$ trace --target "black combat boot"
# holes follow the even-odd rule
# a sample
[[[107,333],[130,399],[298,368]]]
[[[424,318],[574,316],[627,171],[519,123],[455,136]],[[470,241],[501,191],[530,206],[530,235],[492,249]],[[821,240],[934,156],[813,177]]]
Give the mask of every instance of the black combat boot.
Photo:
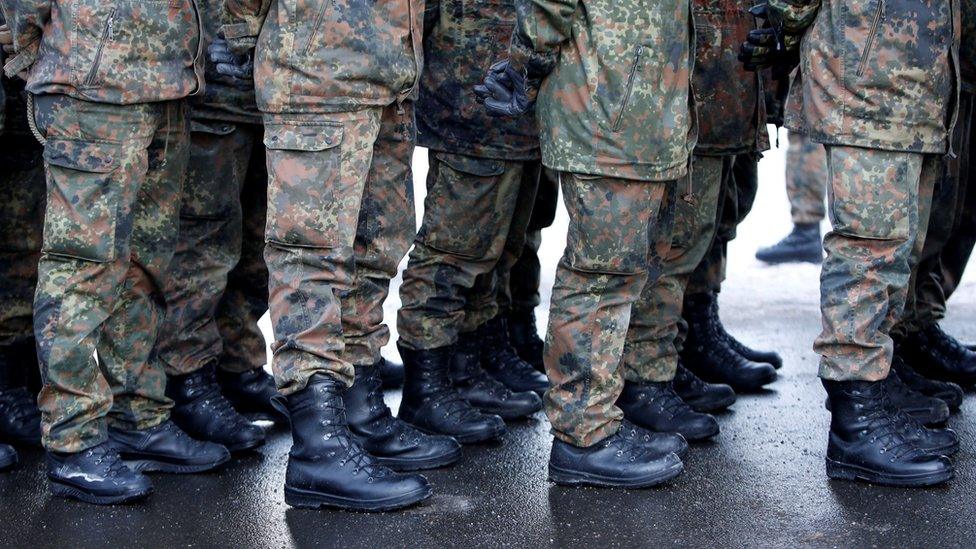
[[[476,332],[461,333],[450,363],[453,383],[464,399],[484,413],[497,415],[506,420],[522,419],[542,409],[542,399],[532,391],[514,392],[505,385],[485,372],[482,367],[481,343]]]
[[[76,453],[64,454],[47,452],[48,478],[52,493],[57,496],[79,500],[87,503],[105,505],[127,503],[148,497],[152,492],[152,484],[147,477],[124,464],[118,452],[109,441]]]
[[[402,363],[392,361],[382,358],[380,364],[380,377],[382,381],[382,388],[385,390],[397,389],[402,387],[404,380],[404,368]]]
[[[661,456],[665,456],[669,454],[674,454],[683,459],[689,451],[688,441],[678,433],[652,431],[639,426],[624,418],[618,432],[627,439],[642,445]]]
[[[292,507],[309,508],[333,507],[342,509],[373,512],[397,509],[416,504],[431,495],[431,488],[424,477],[416,474],[397,473],[382,465],[365,451],[350,431],[344,409],[342,384],[328,375],[319,373],[312,376],[304,389],[290,395],[275,397],[275,405],[290,418],[293,440],[287,467],[284,492],[286,503]]]
[[[724,410],[736,402],[737,396],[733,389],[728,385],[707,383],[696,376],[679,362],[673,382],[673,388],[676,394],[696,412],[711,413]]]
[[[741,342],[726,330],[720,318],[718,298],[716,294],[711,294],[711,298],[708,302],[708,313],[710,321],[722,338],[725,339],[732,350],[752,362],[769,364],[775,369],[782,369],[783,361],[780,355],[773,351],[763,351],[750,348]]]
[[[939,325],[936,324],[917,332],[911,332],[896,340],[897,351],[907,364],[927,378],[956,383],[965,388],[976,384],[976,353],[962,345],[954,338],[943,331]]]
[[[715,302],[715,296],[707,293],[687,296],[684,302],[684,317],[688,324],[688,334],[681,353],[682,364],[702,379],[711,383],[723,383],[731,386],[736,393],[747,393],[760,391],[766,385],[776,380],[777,376],[776,370],[770,364],[754,362],[741,355],[732,348],[712,308]]]
[[[925,425],[939,425],[948,420],[950,413],[948,406],[945,401],[935,397],[930,397],[914,390],[907,386],[893,369],[885,380],[886,392],[892,403],[896,408],[915,418]]]
[[[462,454],[460,444],[451,437],[425,434],[393,416],[383,399],[381,375],[382,359],[373,366],[355,366],[355,383],[342,393],[350,432],[363,448],[381,464],[397,471],[412,471],[437,468],[452,464],[459,460]]]
[[[695,411],[676,394],[670,382],[648,383],[636,383],[627,381],[621,394],[616,403],[623,411],[627,419],[645,428],[658,432],[668,432],[680,434],[689,441],[699,441],[713,437],[720,432],[719,425],[713,416]]]
[[[935,380],[924,377],[902,359],[898,354],[898,347],[893,358],[892,368],[906,385],[913,390],[925,395],[943,400],[948,406],[951,413],[960,410],[964,395],[963,389],[955,383]]]
[[[520,358],[531,365],[538,371],[544,373],[545,369],[543,361],[544,343],[539,335],[534,311],[512,311],[507,318],[508,331],[511,343]]]
[[[823,250],[819,223],[811,223],[809,224],[795,224],[791,233],[776,244],[759,250],[756,254],[756,258],[766,263],[777,264],[795,262],[806,262],[820,264],[823,259]]]
[[[900,433],[925,453],[935,456],[950,456],[958,452],[960,444],[958,436],[953,430],[946,428],[928,428],[912,416],[892,406],[888,407],[902,426]]]
[[[5,444],[0,444],[0,471],[4,471],[11,468],[17,464],[18,460],[18,454],[14,448]]]
[[[229,461],[230,453],[226,448],[219,444],[192,439],[171,421],[167,420],[156,426],[142,430],[124,430],[109,427],[109,441],[130,468],[138,472],[193,473],[209,471]]]
[[[832,403],[832,416],[826,456],[826,472],[831,479],[858,480],[887,485],[912,487],[933,485],[949,481],[954,475],[953,467],[948,457],[928,455],[903,434],[904,424],[886,403],[887,398],[884,382],[848,381],[833,381],[824,380],[823,384]]]
[[[675,453],[663,454],[618,431],[609,437],[589,447],[578,447],[558,439],[554,440],[551,450],[549,465],[549,479],[558,485],[579,486],[587,485],[604,487],[643,488],[658,485],[679,475],[683,469],[682,461]]]
[[[242,373],[236,373],[217,368],[216,376],[222,393],[240,414],[258,416],[272,421],[285,419],[272,405],[271,400],[277,393],[273,377],[260,368],[253,369]]]
[[[249,422],[246,418],[237,412],[228,399],[224,397],[216,379],[213,365],[208,365],[187,375],[169,376],[167,386],[167,396],[175,402],[171,412],[171,419],[181,429],[194,439],[220,444],[232,452],[251,450],[265,444],[265,433],[262,428]]]
[[[37,406],[36,397],[31,395],[25,387],[0,388],[0,440],[15,444],[30,445],[36,446],[40,444],[41,431],[40,426],[40,413]]]
[[[399,418],[426,432],[451,436],[463,444],[481,442],[498,438],[507,431],[502,417],[482,413],[461,397],[460,393],[451,381],[450,364],[455,347],[451,346],[427,350],[413,350],[400,346],[400,354],[404,361],[405,377],[402,399],[398,414]]]
[[[499,315],[481,326],[477,332],[483,346],[481,354],[483,369],[515,392],[532,391],[541,395],[548,389],[549,385],[547,376],[540,372],[527,362],[521,359],[513,347],[509,338],[506,318]]]

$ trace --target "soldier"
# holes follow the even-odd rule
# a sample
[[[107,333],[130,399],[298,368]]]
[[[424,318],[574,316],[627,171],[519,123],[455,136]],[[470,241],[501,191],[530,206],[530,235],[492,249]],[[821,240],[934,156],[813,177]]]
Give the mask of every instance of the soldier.
[[[839,0],[771,0],[765,15],[770,25],[751,34],[742,52],[748,67],[790,66],[797,55],[800,64],[799,117],[787,122],[827,146],[829,210],[833,227],[824,240],[827,253],[821,277],[822,332],[814,345],[821,358],[820,376],[828,394],[832,415],[826,460],[827,475],[833,478],[906,486],[922,486],[944,482],[953,477],[952,463],[946,456],[958,448],[958,438],[949,430],[929,430],[889,401],[888,381],[893,345],[889,332],[902,313],[908,291],[911,273],[921,253],[929,217],[933,185],[939,176],[956,116],[959,52],[957,3],[892,0],[878,4]]]
[[[824,203],[825,199],[826,169],[825,149],[821,144],[813,142],[804,134],[797,132],[791,132],[789,138],[786,166],[786,184],[787,194],[791,207],[791,215],[794,226],[792,232],[776,244],[759,250],[756,254],[758,260],[771,264],[794,262],[807,262],[820,264],[823,258],[820,225],[826,215]]]
[[[267,308],[267,271],[263,258],[263,234],[265,222],[267,177],[260,115],[254,101],[253,80],[243,80],[218,73],[215,62],[207,60],[205,93],[192,100],[190,154],[183,194],[176,251],[166,275],[164,291],[168,311],[154,356],[168,375],[167,395],[174,401],[173,421],[191,436],[225,445],[231,452],[254,449],[264,443],[264,430],[245,419],[239,412],[270,412],[274,390],[273,379],[261,369],[266,355],[264,338],[256,324]],[[215,38],[223,9],[221,0],[201,4],[204,43],[229,69],[237,58],[229,53],[225,42]]]
[[[505,315],[500,313],[498,289],[522,251],[540,176],[537,128],[532,117],[501,119],[488,116],[471,91],[485,73],[483,63],[496,59],[508,43],[516,15],[514,2],[493,3],[480,10],[466,10],[459,0],[428,1],[424,40],[425,63],[417,108],[419,143],[430,150],[424,218],[400,288],[402,305],[398,315],[399,348],[407,371],[399,416],[427,431],[452,435],[461,443],[479,442],[498,437],[506,430],[502,421],[462,421],[460,416],[437,413],[437,406],[423,406],[427,393],[423,379],[449,368],[459,396],[480,410],[507,420],[525,417],[541,409],[542,399],[531,391],[549,387],[545,377],[517,356],[509,343]]]
[[[236,53],[248,53],[256,43],[255,78],[258,108],[263,112],[269,182],[265,256],[270,274],[270,307],[275,336],[273,370],[280,394],[275,405],[289,415],[293,439],[285,481],[285,501],[292,506],[317,508],[326,506],[377,512],[411,505],[430,496],[431,488],[423,476],[392,472],[444,466],[460,458],[460,445],[450,437],[426,435],[393,417],[383,400],[379,379],[380,349],[389,340],[381,307],[415,230],[410,161],[415,142],[414,97],[422,61],[423,2],[416,0],[316,0],[297,4],[281,1],[227,0],[223,33]],[[432,376],[422,380],[440,413],[475,412],[451,390],[448,378]]]
[[[32,137],[28,128],[23,93],[23,82],[0,74],[0,202],[0,285],[0,471],[16,463],[17,455],[13,447],[3,443],[22,445],[40,445],[40,417],[35,398],[36,390],[29,390],[38,373],[32,325],[32,306],[37,277],[37,264],[41,249],[45,188],[41,146]],[[8,39],[0,38],[1,43],[9,43],[9,31],[2,30]],[[0,28],[6,28],[2,15],[0,15]],[[0,50],[0,67],[4,55]]]
[[[666,481],[680,473],[686,442],[678,435],[654,433],[627,421],[617,403],[630,369],[645,364],[632,362],[647,346],[634,347],[653,337],[651,322],[658,303],[645,303],[669,252],[676,188],[688,185],[688,165],[695,138],[693,99],[690,94],[692,59],[690,3],[666,5],[612,1],[532,0],[518,3],[518,19],[507,60],[494,66],[478,91],[490,111],[506,116],[525,116],[537,98],[544,165],[558,173],[570,219],[568,245],[557,270],[544,360],[551,385],[544,399],[555,437],[549,463],[549,478],[558,484],[645,487]],[[667,384],[659,384],[663,402],[680,403]]]
[[[35,96],[36,108],[30,113],[43,139],[47,189],[44,238],[34,305],[34,327],[43,379],[39,401],[52,493],[101,505],[146,497],[153,489],[143,471],[194,472],[212,469],[229,459],[228,451],[220,445],[192,440],[169,420],[164,372],[148,362],[162,314],[161,282],[176,240],[179,199],[186,160],[188,131],[183,98],[199,92],[202,82],[197,63],[202,52],[195,4],[189,0],[161,3],[119,4],[90,0],[5,0],[1,5],[11,29],[16,55],[5,63],[7,75],[27,75],[27,90]]]

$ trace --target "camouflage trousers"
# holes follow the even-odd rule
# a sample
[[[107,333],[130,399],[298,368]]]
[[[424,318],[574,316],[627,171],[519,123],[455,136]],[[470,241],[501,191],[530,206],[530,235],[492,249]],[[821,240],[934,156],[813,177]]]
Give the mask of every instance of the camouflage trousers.
[[[911,275],[920,257],[929,220],[934,187],[943,167],[941,156],[828,145],[828,210],[833,228],[825,237],[824,244],[827,254],[821,273],[821,306],[823,330],[814,345],[814,350],[821,355],[820,374],[823,379],[876,381],[887,377],[894,347],[889,332],[902,314],[907,298]]]
[[[263,259],[267,201],[267,176],[262,126],[218,121],[193,121],[189,161],[181,206],[179,240],[166,277],[165,291],[167,314],[157,346],[157,356],[169,375],[189,374],[214,361],[227,371],[242,372],[264,366],[266,353],[265,340],[256,323],[268,308],[268,273]]]
[[[42,148],[32,136],[20,134],[0,135],[0,229],[0,324],[0,377],[16,385],[26,384],[28,376],[33,379],[36,373],[36,347],[33,334],[33,301],[37,278],[37,267],[41,248],[46,188],[42,156]]]
[[[976,199],[974,186],[970,184],[973,149],[976,144],[976,126],[972,123],[976,108],[973,94],[963,92],[959,106],[960,117],[953,136],[954,149],[959,152],[956,158],[947,161],[945,169],[935,186],[928,226],[917,268],[913,272],[902,320],[891,331],[896,334],[919,331],[938,323],[945,317],[947,300],[957,287],[976,241],[972,233],[976,228]]]
[[[389,341],[389,330],[383,323],[383,305],[391,283],[416,231],[411,166],[416,133],[411,103],[399,108],[393,106],[336,114],[265,115],[265,137],[269,182],[265,256],[270,274],[270,310],[274,330],[273,369],[279,390],[286,395],[302,389],[313,374],[326,373],[350,385],[354,379],[354,365],[373,365],[380,357],[380,349]]]
[[[625,345],[630,340],[643,340],[639,334],[650,321],[635,316],[656,310],[654,305],[640,304],[646,286],[656,284],[669,251],[674,217],[676,182],[648,182],[562,173],[561,178],[564,201],[570,220],[566,249],[558,265],[554,284],[544,359],[551,389],[545,394],[545,406],[555,437],[578,446],[590,446],[615,433],[624,415],[615,404],[623,388]]]
[[[758,189],[758,164],[759,156],[755,154],[742,154],[726,157],[728,162],[725,167],[716,212],[717,225],[715,231],[710,234],[702,234],[701,238],[707,239],[710,243],[706,254],[690,277],[686,291],[688,295],[719,292],[726,276],[727,245],[736,237],[737,228],[751,211]]]
[[[732,167],[734,156],[694,155],[691,178],[677,188],[670,248],[657,279],[645,285],[640,298],[633,309],[624,352],[624,377],[629,381],[641,383],[672,381],[676,372],[679,352],[688,328],[682,317],[683,300],[689,279],[708,251],[717,225],[716,214],[722,185]]]
[[[469,332],[496,316],[499,310],[499,286],[508,286],[508,272],[521,255],[535,200],[541,166],[537,161],[506,161],[431,151],[423,221],[403,277],[400,293],[402,305],[398,313],[397,326],[401,344],[411,349],[432,349],[455,344],[459,332]]]
[[[504,308],[506,304],[512,311],[523,314],[531,313],[540,305],[541,265],[538,254],[542,243],[542,230],[551,226],[554,222],[558,205],[558,176],[543,168],[539,183],[536,198],[527,230],[524,247],[518,259],[509,271],[508,283],[499,283],[499,307]]]
[[[804,134],[793,132],[789,134],[789,144],[786,163],[786,189],[791,208],[791,216],[794,224],[805,224],[820,223],[825,217],[825,189],[827,177],[825,149],[823,145],[812,141]]]
[[[150,358],[164,313],[162,281],[176,245],[182,181],[188,154],[189,129],[183,101],[119,106],[87,102],[59,95],[38,96],[36,114],[38,126],[47,139],[44,152],[48,183],[43,245],[34,310],[34,325],[44,386],[39,396],[43,443],[50,451],[77,452],[105,441],[107,422],[129,429],[145,429],[166,420],[171,403],[165,396],[166,375]]]

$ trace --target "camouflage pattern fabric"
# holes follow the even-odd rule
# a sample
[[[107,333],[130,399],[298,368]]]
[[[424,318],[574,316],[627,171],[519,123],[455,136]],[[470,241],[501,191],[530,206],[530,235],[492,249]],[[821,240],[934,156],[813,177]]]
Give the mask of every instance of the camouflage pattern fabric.
[[[269,178],[266,259],[270,273],[270,306],[275,338],[273,368],[279,390],[286,395],[302,389],[311,375],[325,372],[350,385],[354,380],[354,365],[372,365],[380,358],[379,349],[389,341],[389,329],[384,325],[382,305],[401,259],[405,256],[415,231],[411,161],[416,136],[411,102],[397,105],[334,115],[270,115],[265,117],[265,140]]]
[[[475,101],[474,86],[480,84],[492,63],[505,56],[516,19],[515,1],[475,2],[468,0],[427,0],[426,7],[424,42],[424,57],[425,67],[420,80],[420,93],[417,105],[418,129],[418,144],[433,150],[476,157],[508,160],[538,160],[540,156],[536,122],[533,116],[502,118],[489,115],[485,108]]]
[[[254,89],[242,89],[235,85],[233,79],[217,72],[215,64],[205,55],[205,71],[206,85],[203,93],[196,96],[190,101],[193,119],[208,121],[224,121],[251,124],[261,124],[261,113],[257,108]],[[204,48],[208,47],[218,34],[224,10],[224,0],[197,0],[201,16]]]
[[[251,255],[252,265],[241,264],[245,235],[244,218],[262,230],[248,232],[247,239],[263,243],[267,179],[262,127],[218,121],[193,121],[189,161],[180,214],[179,241],[167,274],[164,291],[167,305],[166,319],[157,346],[156,356],[169,375],[181,375],[191,373],[220,358],[226,345],[231,353],[256,352],[256,356],[245,360],[242,364],[249,366],[265,354],[264,341],[255,323],[267,307],[267,271],[260,253]],[[229,285],[229,274],[239,268],[252,270],[259,276],[247,276],[254,285],[252,290],[241,288],[225,302],[223,297]],[[227,320],[240,326],[240,333],[222,331],[217,320],[218,307],[223,301],[222,313],[240,314],[240,320]],[[253,308],[247,305],[247,293],[258,294]],[[247,192],[247,202],[258,207],[246,212],[242,208]],[[233,369],[241,370],[240,359],[231,362]],[[251,308],[260,310],[256,318]],[[224,342],[225,333],[232,339]],[[247,349],[235,348],[245,344]]]
[[[164,2],[106,2],[102,0],[6,0],[1,4],[13,34],[17,55],[5,63],[6,73],[11,77],[30,66],[27,90],[36,94],[61,94],[93,102],[117,104],[135,104],[181,99],[200,92],[203,87],[203,46],[196,0],[176,0]]]
[[[224,35],[235,49],[245,52],[256,43],[255,74],[258,107],[265,113],[345,113],[369,107],[382,107],[416,98],[418,78],[423,65],[422,35],[424,0],[312,0],[301,2],[281,0],[225,0]]]
[[[397,325],[401,344],[413,349],[432,349],[454,344],[461,326],[475,328],[498,315],[498,286],[507,284],[507,273],[521,254],[535,199],[541,166],[538,162],[506,161],[437,152],[431,152],[423,223],[416,238],[400,291],[402,305],[399,311]]]
[[[512,66],[545,78],[538,95],[537,114],[540,126],[543,162],[547,168],[559,171],[645,181],[667,181],[684,177],[696,137],[694,101],[690,90],[694,48],[690,2],[651,3],[628,0],[518,0],[518,21],[509,54]]]
[[[542,230],[551,226],[555,220],[558,204],[559,192],[557,175],[544,168],[541,173],[536,199],[528,226],[523,250],[516,262],[509,271],[507,283],[503,280],[499,284],[499,309],[504,312],[506,306],[515,312],[530,313],[541,304],[541,297],[539,293],[541,282],[541,265],[538,253],[542,243]]]
[[[786,189],[791,208],[791,217],[794,224],[804,224],[819,223],[826,217],[825,200],[827,175],[826,166],[826,152],[822,145],[811,140],[804,134],[792,131],[789,136],[789,147],[787,151],[786,172]]]
[[[545,407],[555,437],[578,446],[590,446],[616,432],[624,413],[614,405],[623,388],[624,373],[622,368],[625,342],[635,306],[645,286],[655,282],[662,270],[662,264],[669,251],[674,214],[675,182],[650,183],[563,173],[561,177],[564,200],[570,219],[567,247],[557,268],[544,359],[551,389],[545,394]]]
[[[976,93],[976,0],[960,0],[962,5],[962,24],[960,53],[959,57],[960,63],[960,74],[963,88],[970,93]]]
[[[645,285],[638,301],[633,307],[623,355],[623,375],[627,380],[640,383],[671,381],[675,375],[679,351],[686,328],[682,319],[682,306],[689,278],[709,250],[716,228],[716,216],[722,184],[734,160],[735,156],[709,156],[696,154],[693,158],[692,170],[689,178],[678,183],[674,212],[674,225],[671,233],[670,248],[663,264],[660,276]]]
[[[695,153],[700,155],[737,154],[762,151],[770,147],[766,128],[766,107],[763,86],[759,73],[746,71],[737,58],[741,44],[745,41],[750,30],[755,29],[755,21],[747,10],[755,3],[751,0],[693,0],[693,11],[696,37],[695,64],[693,79],[699,124],[699,134]]]
[[[744,154],[730,158],[726,165],[718,200],[716,229],[712,235],[702,235],[711,242],[706,254],[690,277],[686,290],[687,294],[714,293],[719,291],[726,277],[727,255],[728,244],[736,237],[737,228],[751,211],[758,189],[758,155]]]
[[[943,168],[941,156],[867,149],[856,147],[828,146],[828,211],[833,228],[823,240],[827,255],[821,272],[821,306],[823,329],[813,348],[821,356],[820,375],[823,379],[876,381],[886,378],[890,369],[893,347],[890,331],[902,314],[906,301],[911,275],[920,258],[931,211],[933,190]]]
[[[958,89],[960,16],[958,0],[777,0],[781,3],[819,7],[819,13],[802,42],[800,71],[801,75],[802,121],[791,121],[788,126],[805,128],[814,141],[829,144],[921,153],[944,153],[947,146],[947,135],[956,115],[950,109],[956,102]]]
[[[62,95],[46,95],[37,98],[37,125],[47,139],[44,152],[48,183],[43,249],[35,301],[34,327],[44,385],[39,396],[43,444],[50,451],[77,452],[105,441],[108,420],[124,428],[148,428],[167,419],[170,403],[165,396],[166,374],[149,360],[164,313],[162,290],[163,277],[173,253],[178,231],[179,199],[188,156],[189,127],[183,101],[130,105],[113,105],[88,102]]]

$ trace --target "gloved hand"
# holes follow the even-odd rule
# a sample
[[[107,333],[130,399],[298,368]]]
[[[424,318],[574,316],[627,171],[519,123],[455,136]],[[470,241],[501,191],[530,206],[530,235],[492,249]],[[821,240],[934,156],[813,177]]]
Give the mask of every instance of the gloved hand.
[[[208,49],[208,55],[211,61],[215,64],[217,72],[223,76],[227,76],[231,84],[241,90],[253,89],[254,85],[253,77],[254,65],[253,54],[239,55],[232,52],[228,43],[223,37],[217,37],[210,45]]]
[[[510,65],[510,61],[506,59],[491,66],[485,76],[484,83],[474,87],[478,102],[484,104],[489,113],[496,116],[509,116],[514,117],[521,116],[534,108],[539,88],[539,80],[530,78]]]
[[[778,12],[769,9],[768,4],[763,3],[749,9],[749,13],[763,22],[761,27],[750,31],[745,42],[741,46],[738,58],[746,70],[757,71],[772,68],[779,74],[788,73],[799,64],[799,49],[801,36],[789,33],[784,30],[782,19]]]
[[[2,50],[3,54],[0,58],[1,59],[9,58],[15,56],[15,50],[13,36],[8,24],[5,23],[0,26],[0,50]],[[28,79],[28,71],[24,70],[16,75],[20,78],[25,81]],[[0,73],[2,73],[2,63],[0,63]]]

